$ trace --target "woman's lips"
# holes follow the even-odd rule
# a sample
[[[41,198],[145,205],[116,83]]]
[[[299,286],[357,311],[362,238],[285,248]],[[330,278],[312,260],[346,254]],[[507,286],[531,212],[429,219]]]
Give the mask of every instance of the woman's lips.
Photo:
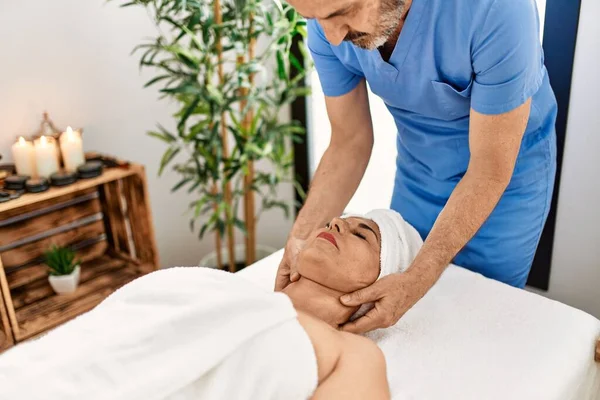
[[[324,239],[328,241],[332,244],[337,248],[339,249],[335,238],[331,233],[326,232],[322,232],[316,237]]]

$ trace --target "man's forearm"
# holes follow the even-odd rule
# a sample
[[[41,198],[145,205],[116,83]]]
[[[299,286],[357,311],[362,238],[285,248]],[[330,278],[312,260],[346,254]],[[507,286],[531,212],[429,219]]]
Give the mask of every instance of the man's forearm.
[[[292,230],[291,236],[304,239],[315,229],[323,225],[333,218],[341,214],[355,192],[365,172],[369,160],[372,147],[372,141],[367,140],[357,141],[346,143],[337,143],[330,146],[323,155],[315,175],[306,201],[300,212]]]
[[[446,205],[438,217],[421,250],[410,268],[411,272],[419,275],[424,293],[436,282],[449,263],[477,232],[493,211],[505,190],[508,182],[474,174],[467,173],[455,188]]]

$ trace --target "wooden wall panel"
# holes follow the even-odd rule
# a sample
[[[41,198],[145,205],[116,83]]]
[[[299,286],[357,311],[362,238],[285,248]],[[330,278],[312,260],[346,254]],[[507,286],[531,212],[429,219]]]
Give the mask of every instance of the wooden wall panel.
[[[121,181],[115,181],[104,184],[101,191],[104,204],[104,213],[107,218],[107,233],[109,237],[109,241],[117,252],[121,252],[132,256],[129,238],[126,225],[126,216],[123,209],[123,198]]]
[[[75,204],[68,206],[69,202],[61,203],[67,207],[57,207],[61,205],[59,204],[48,213],[39,216],[18,221],[5,226],[0,226],[0,246],[5,247],[33,236],[43,235],[63,226],[71,224],[83,218],[92,216],[101,213],[102,209],[98,198],[87,195],[73,199],[76,200]]]
[[[5,331],[5,336],[4,340],[7,346],[11,338],[6,333],[12,331],[12,338],[16,340],[16,331],[18,331],[16,318],[13,305],[12,304],[12,299],[10,291],[8,286],[1,256],[0,257],[0,298],[1,308],[6,311],[6,315],[8,318],[10,328],[7,329],[3,328],[3,331]],[[0,322],[4,326],[6,322],[3,322],[4,318],[0,314]]]
[[[93,308],[115,290],[138,276],[136,271],[129,268],[122,268],[110,274],[103,274],[81,285],[75,293],[69,295],[53,296],[24,307],[16,311],[16,317],[19,322],[19,328],[15,335],[17,340],[23,340],[71,319]]]
[[[2,257],[5,269],[21,266],[32,262],[41,261],[44,253],[51,245],[68,246],[72,246],[78,243],[89,239],[93,239],[103,235],[105,230],[103,221],[98,219],[93,222],[47,238],[27,244],[11,250],[2,253]]]
[[[41,263],[7,272],[7,277],[8,285],[11,289],[15,289],[25,285],[27,285],[39,280],[46,280],[48,275],[48,268],[45,264]],[[106,253],[108,246],[106,240],[102,240],[89,246],[84,247],[76,251],[77,258],[83,262],[87,262],[101,256]]]
[[[143,168],[139,168],[138,173],[123,180],[123,191],[126,199],[128,218],[131,228],[137,258],[144,263],[152,263],[158,269],[159,262],[152,219],[145,175]]]
[[[21,216],[25,214],[48,208],[60,203],[64,203],[82,196],[98,193],[97,187],[92,187],[77,191],[70,192],[63,195],[36,202],[25,202],[22,206],[2,211],[2,220],[0,223],[8,219]],[[17,200],[10,201],[12,202],[3,203],[3,205],[9,205]],[[30,197],[34,195],[26,195]]]
[[[46,272],[43,277],[30,283],[11,290],[14,309],[18,310],[24,307],[54,295],[53,290],[48,281]],[[80,284],[83,284],[103,274],[122,267],[125,265],[125,261],[118,259],[113,259],[106,257],[101,257],[84,263],[81,269]]]
[[[12,346],[14,341],[6,307],[5,306],[4,299],[0,290],[0,352],[5,350]],[[0,270],[0,275],[2,272]]]

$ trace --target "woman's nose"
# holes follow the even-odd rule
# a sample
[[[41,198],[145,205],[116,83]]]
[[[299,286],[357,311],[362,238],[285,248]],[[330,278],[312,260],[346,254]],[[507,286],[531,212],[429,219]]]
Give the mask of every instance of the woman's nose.
[[[325,35],[327,39],[332,45],[336,46],[340,45],[348,33],[349,29],[347,25],[343,23],[339,22],[326,20],[321,20],[323,21],[319,21],[323,29]]]
[[[347,221],[341,218],[333,218],[330,224],[330,228],[331,230],[335,230],[339,233],[344,234],[347,229]]]

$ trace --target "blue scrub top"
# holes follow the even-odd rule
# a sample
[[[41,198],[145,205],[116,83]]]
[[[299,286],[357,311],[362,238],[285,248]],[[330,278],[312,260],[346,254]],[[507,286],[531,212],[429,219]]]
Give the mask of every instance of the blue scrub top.
[[[531,113],[511,182],[500,202],[484,225],[454,260],[456,264],[517,287],[525,285],[548,212],[552,195],[556,164],[555,122],[557,109],[555,97],[549,83],[539,36],[539,18],[535,0],[414,0],[389,62],[384,61],[378,50],[363,50],[346,41],[335,47],[327,41],[321,27],[316,20],[308,21],[308,44],[326,96],[340,96],[354,89],[364,77],[372,92],[382,98],[396,121],[398,158],[394,192],[391,207],[401,213],[425,238],[455,187],[466,172],[469,160],[469,113],[471,108],[482,114],[501,114],[516,108],[532,97]]]

